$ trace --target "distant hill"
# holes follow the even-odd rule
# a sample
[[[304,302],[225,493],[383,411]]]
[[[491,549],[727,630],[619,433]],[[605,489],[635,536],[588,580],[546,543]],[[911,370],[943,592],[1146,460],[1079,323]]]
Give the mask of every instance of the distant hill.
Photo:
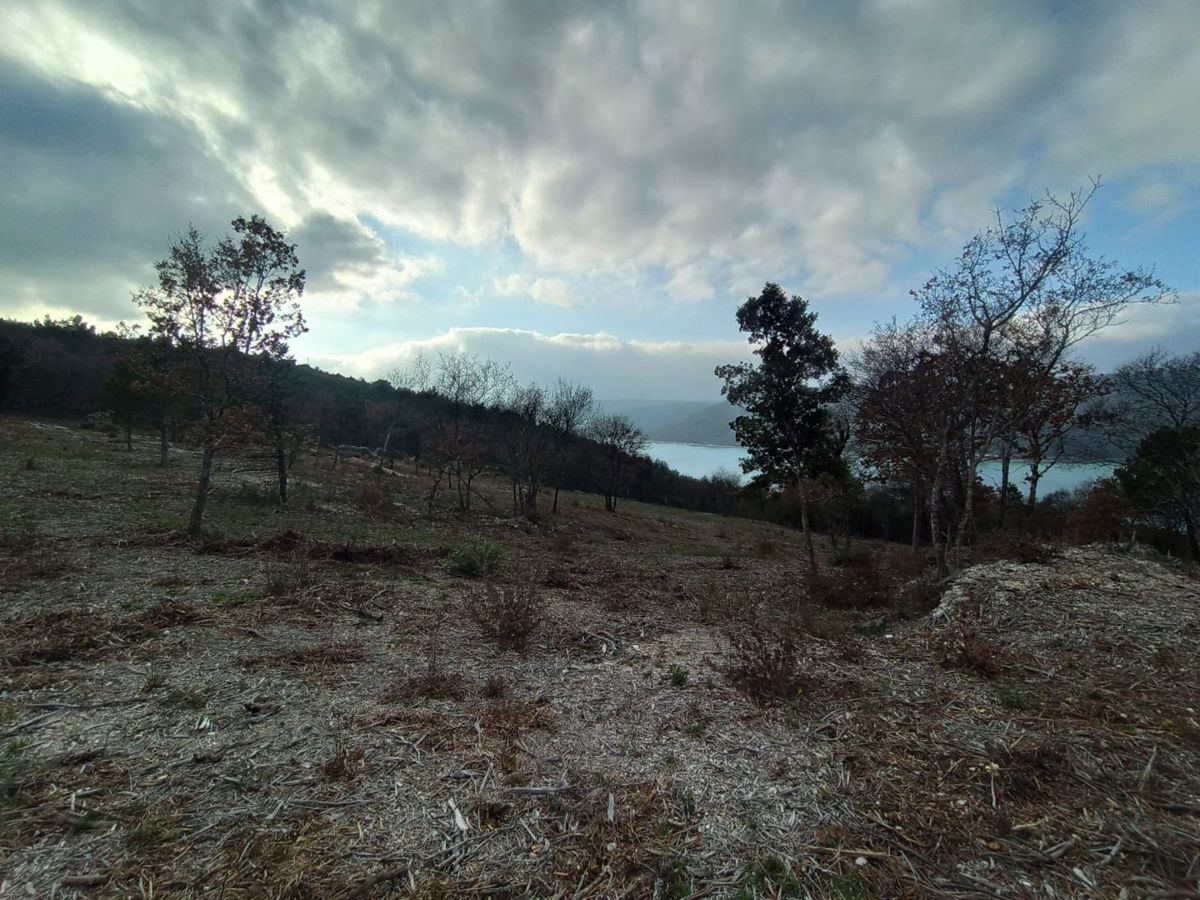
[[[738,415],[738,409],[723,401],[674,401],[627,399],[602,400],[602,407],[609,413],[627,416],[644,431],[652,441],[733,446],[737,443],[729,423]]]

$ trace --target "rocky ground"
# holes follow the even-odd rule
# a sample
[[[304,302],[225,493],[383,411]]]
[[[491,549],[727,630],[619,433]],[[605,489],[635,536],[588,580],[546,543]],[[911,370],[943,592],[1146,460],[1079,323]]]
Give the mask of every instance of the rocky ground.
[[[589,495],[566,495],[563,511],[534,526],[504,514],[505,485],[470,520],[423,512],[424,477],[326,457],[302,460],[287,512],[272,504],[265,463],[243,453],[224,463],[205,539],[189,543],[176,530],[186,514],[195,461],[184,451],[159,470],[149,438],[128,452],[107,436],[59,425],[0,420],[0,896],[224,897],[543,896],[580,897],[1190,897],[1200,886],[1200,580],[1176,563],[1115,548],[1019,549],[1021,558],[967,568],[941,597],[901,589],[918,571],[900,548],[872,547],[878,562],[826,568],[840,592],[807,581],[794,534],[771,526],[630,503],[611,516]],[[852,598],[884,583],[898,601],[860,610]],[[496,627],[525,616],[537,626],[526,636]]]

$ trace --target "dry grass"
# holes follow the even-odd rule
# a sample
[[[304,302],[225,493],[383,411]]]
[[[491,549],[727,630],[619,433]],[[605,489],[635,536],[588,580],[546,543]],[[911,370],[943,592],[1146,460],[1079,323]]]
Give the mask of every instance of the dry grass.
[[[629,503],[610,517],[591,498],[564,495],[561,514],[528,531],[501,517],[416,517],[425,478],[386,475],[394,514],[366,515],[355,500],[370,466],[300,460],[296,490],[318,501],[288,508],[240,501],[233,467],[218,471],[211,540],[199,545],[175,537],[195,467],[185,447],[166,471],[155,468],[152,441],[120,453],[94,433],[15,422],[14,445],[0,448],[12,501],[39,526],[31,539],[11,531],[0,565],[27,539],[45,543],[70,575],[5,579],[0,648],[0,847],[6,883],[20,895],[291,897],[474,896],[821,897],[1016,896],[1187,896],[1196,892],[1195,847],[1200,845],[1200,760],[1199,585],[1183,572],[1145,559],[1069,549],[1034,565],[1007,561],[967,571],[949,586],[911,580],[882,605],[806,603],[805,560],[795,535],[774,527]],[[502,653],[464,610],[485,590],[446,571],[445,552],[477,537],[505,547],[513,572],[562,573],[549,590],[532,592],[537,630],[522,654]],[[845,596],[878,593],[862,559],[822,566],[846,582]],[[308,575],[267,601],[268,570],[303,558]],[[481,480],[501,509],[507,485]],[[989,679],[980,670],[999,647],[999,670]],[[962,664],[940,665],[947,646]],[[935,615],[907,619],[941,600]]]

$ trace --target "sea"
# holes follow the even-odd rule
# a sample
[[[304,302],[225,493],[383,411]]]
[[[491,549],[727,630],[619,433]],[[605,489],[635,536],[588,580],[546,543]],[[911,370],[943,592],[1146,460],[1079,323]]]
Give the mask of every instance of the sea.
[[[744,453],[739,446],[694,444],[665,442],[649,442],[646,452],[650,457],[660,460],[682,474],[698,478],[709,476],[721,471],[738,475],[744,481],[748,479],[739,466]],[[1059,463],[1041,477],[1037,493],[1042,497],[1059,490],[1073,490],[1081,485],[1110,475],[1113,468],[1112,464],[1096,463]],[[979,471],[984,481],[996,485],[1000,483],[1001,469],[999,462],[986,462]],[[1026,486],[1024,480],[1028,470],[1017,460],[1010,466],[1010,481],[1024,492]]]

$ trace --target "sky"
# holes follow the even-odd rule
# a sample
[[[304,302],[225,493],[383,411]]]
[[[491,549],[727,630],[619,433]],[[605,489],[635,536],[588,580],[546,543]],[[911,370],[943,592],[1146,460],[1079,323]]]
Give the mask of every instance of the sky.
[[[422,352],[464,351],[510,363],[520,379],[583,381],[607,398],[717,399],[713,366],[747,356],[733,311],[770,280],[809,300],[821,326],[848,349],[878,321],[912,314],[909,295],[1000,208],[1018,207],[1049,190],[1061,195],[1102,177],[1084,224],[1092,251],[1128,266],[1149,265],[1178,293],[1177,304],[1138,308],[1082,351],[1105,369],[1158,344],[1179,353],[1200,345],[1200,1],[967,3],[895,0],[733,3],[720,0],[569,2],[426,2],[6,0],[0,17],[0,317],[82,316],[103,327],[139,318],[130,294],[154,280],[153,264],[189,222],[216,239],[236,216],[258,213],[287,231],[309,276],[303,306],[311,330],[293,346],[299,360],[356,376],[378,378]]]

